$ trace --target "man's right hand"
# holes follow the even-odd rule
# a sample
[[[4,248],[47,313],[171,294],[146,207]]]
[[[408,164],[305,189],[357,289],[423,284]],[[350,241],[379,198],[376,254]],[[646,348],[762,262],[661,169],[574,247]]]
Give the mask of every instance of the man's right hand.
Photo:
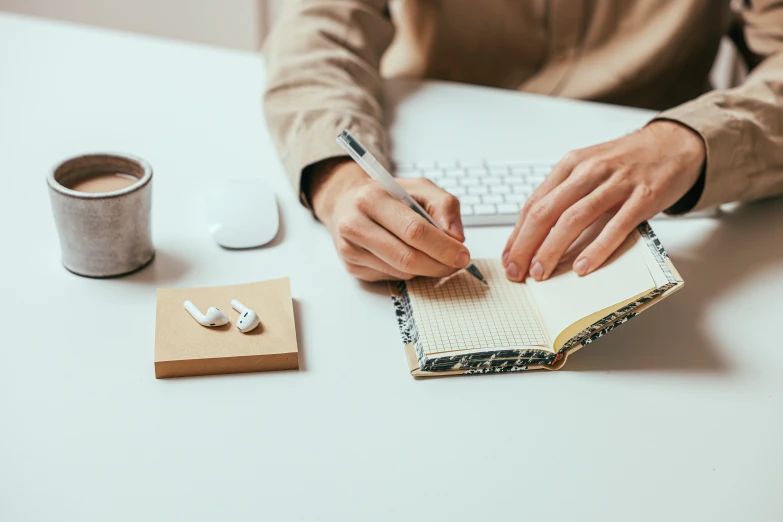
[[[448,233],[441,232],[407,206],[389,195],[382,186],[368,177],[356,163],[345,157],[324,161],[310,167],[309,191],[314,213],[330,230],[338,252],[344,262],[349,273],[360,279],[367,281],[410,279],[418,275],[444,277],[452,274],[468,264],[470,257],[468,250],[462,243],[464,239],[458,200],[425,178],[397,179],[400,183],[434,220],[440,224]]]

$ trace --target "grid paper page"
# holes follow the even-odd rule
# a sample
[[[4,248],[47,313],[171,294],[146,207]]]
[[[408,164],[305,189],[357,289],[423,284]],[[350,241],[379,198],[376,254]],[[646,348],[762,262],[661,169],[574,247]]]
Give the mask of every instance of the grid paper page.
[[[515,348],[533,346],[546,348],[549,344],[543,327],[522,285],[507,280],[500,261],[484,259],[473,261],[485,277],[490,286],[484,285],[465,271],[461,271],[449,279],[417,278],[407,282],[409,298],[424,352],[428,355],[460,350]]]

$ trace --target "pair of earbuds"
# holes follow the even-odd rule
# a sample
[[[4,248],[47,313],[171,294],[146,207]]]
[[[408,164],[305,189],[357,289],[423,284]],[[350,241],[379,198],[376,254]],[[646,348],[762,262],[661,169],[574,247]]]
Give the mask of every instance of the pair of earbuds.
[[[229,318],[221,311],[215,307],[209,307],[206,314],[202,314],[200,310],[189,300],[184,302],[184,307],[193,318],[201,325],[207,327],[216,327],[225,325],[229,322]],[[249,332],[259,326],[260,320],[257,314],[237,300],[232,298],[231,305],[240,315],[237,322],[237,328],[243,333]]]

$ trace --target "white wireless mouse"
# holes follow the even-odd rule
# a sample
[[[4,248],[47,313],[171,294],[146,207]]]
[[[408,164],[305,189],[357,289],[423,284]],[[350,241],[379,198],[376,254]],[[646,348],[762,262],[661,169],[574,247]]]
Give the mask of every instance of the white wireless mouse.
[[[274,239],[279,230],[279,214],[275,194],[259,179],[233,179],[210,188],[207,200],[207,221],[209,231],[215,241],[223,247],[235,249],[251,248],[263,245]]]

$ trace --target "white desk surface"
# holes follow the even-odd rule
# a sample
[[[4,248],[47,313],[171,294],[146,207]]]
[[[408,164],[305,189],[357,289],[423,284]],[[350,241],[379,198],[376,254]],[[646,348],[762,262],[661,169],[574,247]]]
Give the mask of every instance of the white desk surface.
[[[0,14],[0,219],[3,223],[0,290],[0,521],[274,520],[481,520],[500,519],[621,521],[702,520],[783,520],[783,354],[779,329],[783,307],[783,200],[743,206],[724,218],[658,222],[655,227],[687,284],[681,292],[571,358],[563,371],[416,381],[408,373],[389,298],[383,285],[361,285],[343,271],[327,233],[296,201],[268,138],[261,111],[262,59],[256,55]],[[568,149],[615,137],[645,123],[649,112],[441,84],[392,86],[395,153],[403,159],[478,156],[520,158],[555,157]],[[302,358],[301,371],[169,380],[153,379],[155,287],[229,284],[291,275]],[[149,269],[121,279],[92,281],[63,270],[44,177],[53,164],[80,152],[126,151],[147,159],[155,167],[153,230],[159,257]],[[278,192],[284,229],[271,247],[241,252],[221,250],[210,238],[203,223],[203,196],[210,185],[235,176],[262,176]],[[509,228],[468,229],[468,243],[476,256],[498,256]]]

